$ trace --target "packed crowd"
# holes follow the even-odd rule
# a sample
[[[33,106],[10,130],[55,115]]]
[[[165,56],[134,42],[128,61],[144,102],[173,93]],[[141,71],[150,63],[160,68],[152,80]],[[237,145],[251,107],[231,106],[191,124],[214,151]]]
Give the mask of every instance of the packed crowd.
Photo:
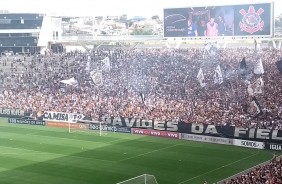
[[[258,167],[251,171],[243,175],[224,183],[225,184],[282,184],[282,158],[276,157],[274,158],[273,158],[269,164]]]
[[[100,116],[118,116],[162,120],[171,120],[222,125],[226,124],[247,127],[254,127],[282,129],[282,78],[275,64],[282,56],[282,50],[263,50],[256,52],[252,49],[243,48],[231,49],[219,49],[214,56],[209,55],[205,49],[188,48],[190,49],[140,49],[94,50],[84,53],[78,51],[66,53],[25,56],[2,56],[0,63],[1,68],[0,77],[0,106],[30,110],[35,114],[39,114],[47,110],[61,112],[81,113],[92,119],[96,119]],[[247,92],[248,82],[252,83],[261,76],[264,82],[263,93],[256,95],[264,113],[257,116],[251,104],[251,99]],[[100,61],[109,56],[111,66],[110,71],[102,71],[103,85],[96,85],[90,77],[91,72],[100,70],[104,64]],[[261,57],[265,71],[264,75],[255,75],[252,71],[259,57]],[[223,77],[223,84],[214,84],[214,70],[220,64]],[[240,73],[239,66],[243,56],[246,60],[248,75],[243,77]],[[74,86],[65,85],[59,81],[73,77],[78,81],[78,85]],[[200,67],[203,71],[206,85],[202,88],[197,78]],[[139,96],[144,93],[144,100]]]

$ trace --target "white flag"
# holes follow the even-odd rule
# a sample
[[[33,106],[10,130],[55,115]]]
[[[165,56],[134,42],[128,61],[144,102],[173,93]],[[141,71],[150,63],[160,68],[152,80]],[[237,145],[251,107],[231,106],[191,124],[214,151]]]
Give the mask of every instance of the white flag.
[[[252,84],[249,84],[247,90],[247,91],[249,95],[250,96],[254,96],[254,91],[252,87]]]
[[[209,42],[205,44],[205,48],[208,53],[210,54],[208,55],[214,56],[219,48],[220,48],[217,42]]]
[[[91,76],[92,80],[93,81],[95,85],[99,86],[103,85],[103,79],[102,72],[101,71],[97,71],[95,72],[91,72]]]
[[[264,86],[264,83],[262,78],[261,77],[259,78],[255,81],[254,85],[253,89],[254,87],[254,92],[255,94],[259,94],[263,93],[263,90],[262,90]]]
[[[73,78],[71,78],[69,79],[60,81],[60,82],[68,85],[75,86],[78,84],[77,80]]]
[[[218,65],[215,70],[214,78],[214,82],[215,84],[219,84],[223,83],[223,77],[221,71],[220,66]]]
[[[203,83],[204,79],[204,77],[201,67],[197,75],[197,78],[202,88],[203,87],[207,84]]]
[[[110,72],[111,67],[110,62],[110,61],[109,57],[104,58],[103,60],[100,60],[104,63],[103,64],[101,69],[106,72]]]
[[[257,79],[253,84],[249,84],[247,90],[247,91],[249,95],[250,96],[254,96],[255,94],[259,94],[263,93],[263,89],[264,83],[262,78],[261,77]]]
[[[263,74],[264,73],[264,69],[261,58],[260,58],[256,64],[254,68],[254,73],[257,74]]]
[[[87,61],[85,70],[88,71],[90,70],[90,61]]]

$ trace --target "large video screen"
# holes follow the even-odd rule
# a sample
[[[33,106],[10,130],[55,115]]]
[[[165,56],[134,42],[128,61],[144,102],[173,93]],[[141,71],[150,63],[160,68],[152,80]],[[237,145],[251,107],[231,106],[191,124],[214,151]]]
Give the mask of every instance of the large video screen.
[[[272,3],[264,3],[262,4],[252,4],[238,5],[218,6],[196,7],[182,8],[164,9],[164,37],[207,37],[238,36],[242,37],[251,36],[272,36],[273,22]]]

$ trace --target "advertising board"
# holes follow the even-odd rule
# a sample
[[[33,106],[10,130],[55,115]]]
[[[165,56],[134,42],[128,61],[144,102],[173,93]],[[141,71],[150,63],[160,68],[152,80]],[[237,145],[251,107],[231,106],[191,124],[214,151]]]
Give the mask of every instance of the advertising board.
[[[46,120],[46,126],[54,127],[65,128],[81,129],[88,129],[88,125],[81,123],[73,123],[57,122],[47,122]]]
[[[270,143],[266,143],[265,146],[266,149],[277,151],[282,151],[282,144]]]
[[[8,123],[13,124],[25,124],[34,125],[38,125],[45,126],[46,125],[45,121],[39,120],[25,119],[13,118],[9,118],[8,121]]]
[[[131,133],[131,128],[127,127],[119,127],[107,125],[101,125],[101,130],[104,131],[116,132],[123,133]],[[100,125],[96,124],[89,124],[89,129],[92,130],[100,130]]]
[[[58,112],[45,111],[43,115],[43,120],[47,121],[60,122],[71,123],[75,123],[80,120],[81,120],[85,117],[84,116],[83,114],[72,113]]]
[[[176,139],[179,139],[179,133],[175,132],[161,131],[149,129],[145,129],[133,128],[132,130],[132,134],[148,135],[151,136],[164,137]]]
[[[233,145],[233,139],[219,137],[205,136],[201,135],[187,134],[182,133],[181,135],[181,139],[195,141],[210,143],[220,144],[229,145]]]
[[[234,145],[237,146],[251,148],[259,149],[263,149],[265,148],[265,144],[262,142],[252,141],[246,140],[234,139]]]
[[[18,118],[28,116],[30,115],[30,113],[26,112],[23,110],[15,108],[7,108],[1,107],[0,110],[0,117],[16,118]]]

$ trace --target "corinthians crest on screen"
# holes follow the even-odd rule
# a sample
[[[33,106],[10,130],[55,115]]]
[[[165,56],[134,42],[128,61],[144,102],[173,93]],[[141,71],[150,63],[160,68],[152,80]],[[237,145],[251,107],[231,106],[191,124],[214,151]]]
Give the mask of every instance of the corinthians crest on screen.
[[[250,6],[247,13],[246,10],[242,9],[239,11],[242,16],[243,14],[243,17],[239,24],[240,26],[241,31],[244,31],[249,33],[252,34],[259,31],[263,31],[262,30],[264,26],[264,22],[261,18],[260,15],[263,14],[264,10],[265,9],[260,8],[256,11],[254,7],[255,6]]]

